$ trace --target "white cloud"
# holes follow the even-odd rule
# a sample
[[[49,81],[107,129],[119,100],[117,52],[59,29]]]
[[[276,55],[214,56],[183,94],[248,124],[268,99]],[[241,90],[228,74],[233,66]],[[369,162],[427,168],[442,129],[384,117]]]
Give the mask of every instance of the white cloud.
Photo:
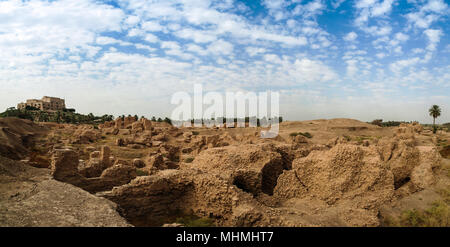
[[[401,42],[404,42],[408,40],[409,38],[409,36],[403,33],[399,32],[400,33],[396,33],[395,38],[397,40]]]
[[[384,53],[377,53],[376,56],[377,58],[381,59],[385,57],[387,55]]]
[[[434,29],[428,29],[424,31],[424,33],[427,37],[429,41],[427,48],[427,50],[432,51],[433,51],[436,49],[436,45],[438,44],[443,33],[442,34],[442,30]]]
[[[364,28],[363,30],[370,34],[377,36],[383,36],[387,35],[391,33],[392,29],[390,26],[370,26],[372,27]]]
[[[299,59],[295,61],[293,65],[295,69],[288,72],[292,75],[296,76],[296,80],[300,82],[325,82],[335,80],[337,80],[337,74],[330,68],[322,63],[318,61],[311,60],[306,58],[302,58],[304,59]]]
[[[315,15],[320,15],[326,7],[322,0],[314,0],[302,5],[297,5],[292,12],[294,15],[298,15],[304,17],[302,18],[307,18],[317,16]]]
[[[133,28],[132,30],[131,28],[128,32],[128,36],[133,37],[138,36],[142,36],[146,33],[141,29]]]
[[[391,63],[390,67],[391,71],[395,72],[396,73],[400,73],[403,69],[408,67],[410,68],[420,62],[420,58],[416,57],[415,58],[399,60],[393,63]]]
[[[196,53],[202,56],[204,56],[208,54],[208,51],[207,51],[203,48],[195,44],[189,44],[188,43],[187,48],[188,51]]]
[[[214,33],[210,32],[206,32],[204,31],[187,28],[185,28],[173,33],[177,36],[184,39],[188,39],[192,40],[197,43],[208,43],[216,40],[218,38],[217,37]]]
[[[393,0],[385,0],[374,6],[373,7],[371,11],[371,16],[376,17],[376,16],[380,16],[388,13],[391,11],[392,7]]]
[[[282,61],[279,57],[278,55],[274,54],[268,54],[264,55],[264,60],[271,63],[281,64],[282,62]]]
[[[159,41],[158,37],[150,33],[146,33],[148,34],[145,34],[144,39],[146,41],[152,43],[157,43]]]
[[[350,77],[354,77],[356,74],[358,70],[357,64],[358,62],[359,61],[352,59],[348,60],[346,60],[347,66],[347,75]]]
[[[393,0],[381,0],[383,1],[375,0],[360,0],[356,2],[356,8],[361,9],[362,9],[363,13],[360,13],[364,16],[363,19],[365,19],[370,16],[371,17],[376,17],[384,15],[390,12],[392,8]]]
[[[420,6],[418,11],[409,13],[406,15],[407,21],[415,27],[424,29],[429,28],[432,23],[438,20],[447,13],[448,5],[441,0],[430,0],[424,5]]]
[[[137,16],[131,15],[133,16],[129,16],[124,20],[126,21],[124,21],[126,25],[130,26],[134,26],[139,23],[140,19],[138,16]]]
[[[393,12],[394,1],[368,0],[356,2],[357,29],[340,37],[339,30],[317,21],[319,15],[331,12],[353,16],[347,9],[326,9],[329,1],[294,1],[266,2],[272,13],[253,16],[253,10],[242,2],[201,0],[193,1],[162,1],[119,0],[120,8],[96,0],[22,1],[0,1],[0,86],[0,108],[12,105],[23,99],[52,94],[67,98],[69,104],[82,112],[128,114],[131,109],[140,115],[167,115],[171,105],[162,97],[169,97],[174,90],[192,90],[192,83],[202,83],[210,90],[277,88],[286,91],[311,94],[308,98],[315,106],[319,102],[339,102],[326,93],[332,90],[339,94],[345,91],[351,102],[360,102],[361,107],[368,105],[355,99],[355,95],[363,93],[378,95],[394,92],[402,97],[404,89],[425,91],[434,86],[444,93],[449,86],[450,73],[446,62],[434,63],[434,57],[441,58],[442,54],[436,52],[438,43],[445,40],[445,28],[437,25],[449,13],[445,1],[414,1],[413,8],[397,10],[413,12],[403,15],[408,21],[406,27],[397,11]],[[427,40],[426,47],[418,47],[418,37]],[[331,103],[324,103],[321,109],[336,109]],[[330,4],[337,8],[344,1],[334,0]],[[390,20],[391,13],[399,18]],[[132,44],[136,49],[123,48]],[[342,38],[350,43],[338,42]],[[393,61],[399,54],[405,55]],[[128,103],[119,105],[118,100]],[[348,5],[353,5],[354,1],[348,1]],[[410,49],[410,44],[418,48]]]
[[[158,22],[154,21],[146,21],[142,23],[141,24],[141,28],[146,31],[153,32],[162,31],[163,29],[163,28]]]
[[[429,0],[425,6],[423,6],[422,11],[429,11],[437,13],[443,13],[447,10],[448,6],[447,4],[442,1],[444,0]]]
[[[357,40],[355,39],[359,36],[354,32],[352,32],[348,33],[348,34],[344,36],[344,40],[348,41],[352,41]]]
[[[233,46],[231,43],[221,40],[219,40],[212,43],[212,44],[208,46],[207,50],[212,53],[214,54],[231,55],[233,52]]]
[[[438,20],[438,16],[432,14],[426,15],[420,12],[416,12],[414,13],[410,13],[406,15],[406,19],[407,18],[409,22],[413,23],[415,27],[422,28],[428,28],[431,24],[437,20]]]
[[[335,9],[339,7],[345,0],[333,0],[331,4],[332,4],[333,8],[335,8]]]
[[[415,54],[419,54],[424,52],[424,49],[420,48],[416,48],[412,49],[412,52]]]
[[[110,37],[100,36],[102,37],[97,37],[96,42],[98,44],[103,45],[119,43],[120,41]]]
[[[0,25],[0,46],[6,46],[9,50],[14,49],[17,57],[21,54],[39,53],[64,54],[68,51],[77,51],[77,56],[81,53],[92,53],[94,49],[89,45],[95,40],[96,32],[113,31],[121,31],[121,23],[125,16],[122,10],[113,8],[108,5],[96,4],[86,0],[63,0],[50,2],[34,1],[30,2],[14,1],[4,1],[0,2],[0,14],[1,18]],[[7,55],[3,52],[3,56]]]
[[[261,53],[265,53],[267,50],[267,49],[259,47],[246,47],[246,49],[245,49],[247,53],[251,56],[255,56]]]

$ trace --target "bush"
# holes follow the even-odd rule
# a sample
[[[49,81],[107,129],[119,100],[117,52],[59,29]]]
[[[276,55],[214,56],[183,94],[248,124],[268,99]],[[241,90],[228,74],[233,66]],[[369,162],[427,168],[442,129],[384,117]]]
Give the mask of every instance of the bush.
[[[199,135],[199,132],[197,131],[192,131],[192,135]]]
[[[391,217],[386,218],[383,223],[384,225],[389,226],[412,227],[446,227],[450,226],[450,209],[448,205],[445,201],[435,201],[429,209],[423,210],[416,210],[418,209],[408,210],[404,211],[399,218],[400,219],[395,219]]]
[[[187,163],[192,163],[194,159],[193,157],[189,157],[185,159],[184,162]]]
[[[303,132],[305,133],[299,132],[299,134],[303,136],[308,138],[312,138],[313,136],[308,132]]]
[[[415,210],[409,210],[404,212],[401,217],[400,224],[404,226],[419,227],[446,227],[450,226],[450,212],[449,208],[447,204],[441,201],[437,201],[432,204],[432,207],[424,211]]]
[[[30,111],[40,111],[40,109],[32,106],[27,105],[26,107],[25,105],[25,110]]]
[[[438,128],[435,124],[432,128],[433,132],[433,134],[437,134],[436,133],[438,129]]]
[[[401,123],[405,123],[404,121],[400,122],[401,121],[387,121],[389,122],[384,122],[382,123],[382,127],[398,127]]]
[[[372,121],[371,124],[376,125],[381,127],[383,123],[383,120],[381,119],[376,119]]]
[[[166,117],[163,121],[169,124],[173,124],[172,123],[171,119],[170,119]]]
[[[147,176],[150,174],[148,172],[140,169],[136,169],[136,175],[139,176]]]
[[[294,137],[298,135],[301,135],[308,138],[312,138],[313,136],[308,132],[303,132],[305,133],[301,132],[294,132],[289,134],[291,135],[289,136]]]

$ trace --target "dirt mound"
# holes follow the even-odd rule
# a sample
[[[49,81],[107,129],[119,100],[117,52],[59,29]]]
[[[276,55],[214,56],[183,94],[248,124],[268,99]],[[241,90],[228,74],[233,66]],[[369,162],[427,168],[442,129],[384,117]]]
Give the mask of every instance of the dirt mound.
[[[34,123],[32,121],[15,118],[0,118],[0,155],[16,160],[24,158],[29,153],[28,149],[34,145],[35,137],[39,135],[44,134],[49,130],[44,127]]]
[[[40,169],[34,168],[17,161],[10,160],[6,158],[0,157],[0,226],[131,226],[117,212],[116,204],[106,199],[94,196],[83,190],[72,185],[56,181],[50,178],[49,169]]]

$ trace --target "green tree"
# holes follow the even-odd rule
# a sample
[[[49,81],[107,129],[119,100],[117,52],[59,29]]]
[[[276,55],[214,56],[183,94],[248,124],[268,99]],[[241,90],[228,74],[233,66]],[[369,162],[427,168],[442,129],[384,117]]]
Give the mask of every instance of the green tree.
[[[171,118],[170,120],[168,117],[165,117],[165,119],[163,121],[169,124],[172,124]]]
[[[433,126],[435,126],[435,119],[441,115],[441,108],[437,105],[433,105],[429,110],[429,115],[433,117]]]

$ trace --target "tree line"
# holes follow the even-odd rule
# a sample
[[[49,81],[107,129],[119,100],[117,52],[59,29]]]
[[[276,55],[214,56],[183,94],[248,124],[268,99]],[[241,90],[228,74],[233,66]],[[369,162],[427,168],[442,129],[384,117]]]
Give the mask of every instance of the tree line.
[[[112,121],[115,117],[112,115],[95,116],[92,112],[86,115],[75,112],[75,109],[65,109],[58,111],[42,111],[39,109],[28,105],[25,109],[17,109],[14,107],[7,108],[5,112],[0,113],[0,117],[15,117],[23,119],[26,119],[37,122],[53,122],[60,123],[83,124],[95,124],[102,123],[108,121]]]

